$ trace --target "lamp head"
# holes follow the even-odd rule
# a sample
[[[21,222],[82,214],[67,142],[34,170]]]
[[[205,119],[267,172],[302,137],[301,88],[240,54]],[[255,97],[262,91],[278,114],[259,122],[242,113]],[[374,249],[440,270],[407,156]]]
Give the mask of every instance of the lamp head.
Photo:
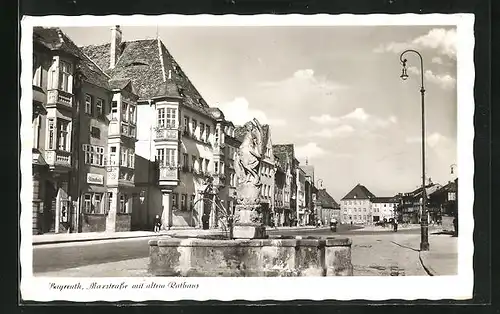
[[[404,80],[408,79],[408,77],[406,65],[407,60],[405,58],[402,62],[402,66],[403,66],[402,70],[401,79]]]

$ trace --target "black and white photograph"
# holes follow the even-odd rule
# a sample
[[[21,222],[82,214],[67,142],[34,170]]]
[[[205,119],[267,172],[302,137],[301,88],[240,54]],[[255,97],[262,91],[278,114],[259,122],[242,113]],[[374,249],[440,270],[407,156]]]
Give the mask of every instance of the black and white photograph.
[[[255,16],[129,16],[25,17],[22,22],[21,170],[23,175],[21,226],[22,295],[24,299],[89,301],[93,300],[294,299],[463,299],[472,296],[473,164],[472,150],[474,105],[473,16],[461,15]],[[334,286],[325,290],[314,282]]]

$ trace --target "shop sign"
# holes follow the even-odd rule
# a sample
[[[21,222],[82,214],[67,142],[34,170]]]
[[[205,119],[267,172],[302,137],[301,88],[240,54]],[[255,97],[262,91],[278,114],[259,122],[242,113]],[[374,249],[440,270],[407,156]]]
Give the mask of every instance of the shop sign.
[[[104,183],[104,176],[99,174],[87,173],[87,183],[92,184],[98,184],[103,185]]]

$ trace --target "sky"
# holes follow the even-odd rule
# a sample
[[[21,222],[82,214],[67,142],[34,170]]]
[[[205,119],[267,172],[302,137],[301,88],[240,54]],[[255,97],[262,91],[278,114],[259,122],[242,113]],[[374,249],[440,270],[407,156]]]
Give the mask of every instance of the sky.
[[[444,184],[451,180],[450,165],[457,163],[456,29],[448,26],[409,26],[247,27],[142,27],[122,26],[123,40],[145,39],[159,37],[210,106],[221,108],[227,118],[239,125],[254,118],[270,125],[273,144],[294,144],[298,159],[303,166],[307,157],[309,165],[315,165],[315,180],[322,179],[323,186],[338,201],[360,182],[377,196],[391,196],[401,192],[409,192],[421,184],[421,127],[420,60],[416,54],[406,54],[409,78],[405,81],[400,79],[401,72],[400,53],[406,49],[416,49],[422,54],[424,65],[426,140],[426,175],[434,182]],[[69,28],[64,26],[63,30],[78,45],[109,43],[110,27]]]

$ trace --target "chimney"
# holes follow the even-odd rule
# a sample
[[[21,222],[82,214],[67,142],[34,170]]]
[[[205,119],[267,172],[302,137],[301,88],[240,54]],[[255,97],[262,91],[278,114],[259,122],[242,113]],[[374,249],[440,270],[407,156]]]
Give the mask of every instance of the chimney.
[[[110,52],[110,67],[111,69],[115,67],[117,61],[121,53],[120,49],[122,38],[122,32],[119,25],[118,25],[111,27],[111,31]]]

